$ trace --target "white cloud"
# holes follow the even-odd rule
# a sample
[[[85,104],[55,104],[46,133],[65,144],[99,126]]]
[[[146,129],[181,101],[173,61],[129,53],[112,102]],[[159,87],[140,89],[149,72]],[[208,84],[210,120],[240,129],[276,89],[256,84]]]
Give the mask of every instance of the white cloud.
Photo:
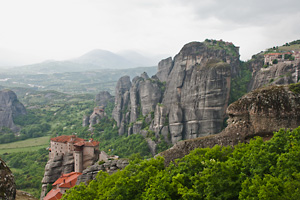
[[[108,1],[98,0],[0,0],[0,47],[11,49],[15,51],[30,53],[36,55],[33,59],[65,59],[77,56],[96,48],[104,49],[116,52],[127,49],[133,49],[154,54],[166,54],[173,55],[178,52],[185,43],[192,41],[202,41],[207,38],[221,39],[231,41],[241,47],[241,59],[249,59],[251,55],[271,46],[278,45],[292,40],[299,39],[300,29],[297,25],[300,21],[299,11],[300,1],[296,0],[276,1],[264,0],[266,1],[254,0],[249,1],[241,0],[230,0],[226,1],[216,0],[115,0]]]

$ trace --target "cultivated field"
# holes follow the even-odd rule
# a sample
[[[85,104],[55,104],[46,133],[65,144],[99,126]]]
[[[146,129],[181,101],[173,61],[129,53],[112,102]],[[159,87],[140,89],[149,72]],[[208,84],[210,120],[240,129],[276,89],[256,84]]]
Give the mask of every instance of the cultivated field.
[[[6,153],[22,152],[33,151],[37,150],[41,148],[45,148],[49,146],[49,142],[50,136],[43,136],[45,137],[33,138],[21,141],[14,142],[5,144],[0,144],[0,155]]]

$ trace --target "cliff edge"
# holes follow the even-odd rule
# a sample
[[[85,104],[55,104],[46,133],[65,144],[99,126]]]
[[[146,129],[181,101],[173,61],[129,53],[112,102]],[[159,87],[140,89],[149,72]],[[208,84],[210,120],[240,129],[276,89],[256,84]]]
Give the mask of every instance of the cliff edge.
[[[233,146],[242,142],[247,142],[252,138],[259,135],[265,139],[272,137],[274,131],[277,131],[281,128],[292,129],[298,127],[300,124],[300,84],[293,84],[291,85],[271,86],[255,90],[245,95],[237,101],[231,104],[227,109],[227,114],[229,115],[228,126],[219,134],[187,140],[181,141],[176,144],[171,148],[157,155],[165,157],[165,163],[167,164],[176,159],[181,158],[186,155],[195,148],[201,148],[212,147],[216,145],[227,146]]]

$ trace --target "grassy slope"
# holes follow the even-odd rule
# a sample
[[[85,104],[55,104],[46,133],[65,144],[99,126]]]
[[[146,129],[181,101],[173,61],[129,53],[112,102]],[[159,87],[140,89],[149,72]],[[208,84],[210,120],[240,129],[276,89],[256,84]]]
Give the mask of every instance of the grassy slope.
[[[21,141],[14,142],[5,144],[0,144],[0,154],[9,153],[22,152],[31,151],[35,151],[39,149],[48,147],[49,146],[49,142],[50,136],[43,136],[45,137],[33,138]]]

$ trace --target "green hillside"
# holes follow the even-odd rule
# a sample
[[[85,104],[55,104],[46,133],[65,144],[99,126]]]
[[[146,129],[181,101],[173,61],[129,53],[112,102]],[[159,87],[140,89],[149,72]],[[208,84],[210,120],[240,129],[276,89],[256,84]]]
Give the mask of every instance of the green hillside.
[[[92,181],[87,185],[81,184],[69,190],[63,197],[64,200],[107,199],[148,199],[196,199],[270,199],[274,200],[285,199],[300,199],[299,186],[300,188],[300,127],[292,131],[279,130],[270,141],[264,142],[259,136],[248,144],[240,144],[233,148],[216,146],[212,148],[196,149],[183,158],[176,161],[176,163],[169,166],[164,166],[164,159],[161,157],[149,160],[134,160],[123,170],[108,176],[106,172],[99,172],[96,179]]]

